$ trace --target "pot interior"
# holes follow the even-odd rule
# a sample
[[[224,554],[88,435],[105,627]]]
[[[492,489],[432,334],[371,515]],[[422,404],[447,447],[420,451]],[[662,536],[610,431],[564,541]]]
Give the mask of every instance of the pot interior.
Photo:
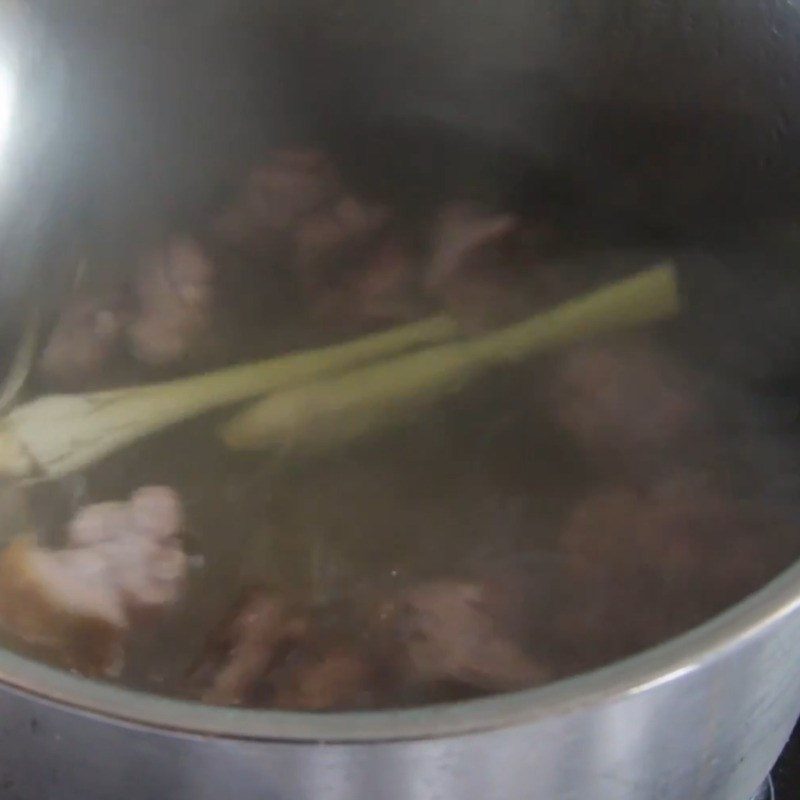
[[[30,351],[18,405],[55,393],[82,393],[182,379],[237,364],[345,342],[444,312],[458,325],[457,342],[472,341],[666,261],[673,264],[681,295],[680,315],[639,329],[588,338],[509,365],[503,359],[431,384],[403,364],[286,401],[292,415],[327,398],[374,390],[345,421],[310,417],[270,446],[227,447],[218,433],[245,399],[185,420],[54,476],[34,439],[33,485],[10,480],[4,485],[4,539],[35,533],[34,552],[0,570],[0,615],[8,648],[128,688],[211,703],[306,711],[412,707],[463,700],[541,685],[614,663],[700,625],[766,585],[799,555],[793,390],[800,330],[797,314],[795,203],[798,105],[788,78],[796,58],[795,15],[696,2],[675,13],[644,3],[559,5],[504,0],[485,10],[386,3],[129,3],[109,11],[89,2],[57,4],[43,1],[7,21],[10,83],[5,206],[0,223],[9,265],[0,280],[8,371]],[[173,603],[139,601],[144,590],[104,552],[97,593],[77,600],[62,564],[76,558],[70,525],[82,509],[124,499],[148,485],[176,491],[186,521],[176,533],[187,577]],[[17,594],[21,575],[34,575],[35,600],[57,619],[31,618]],[[255,597],[280,623],[244,630],[254,609],[242,597]],[[241,677],[243,649],[262,666]],[[86,617],[104,632],[86,648]],[[219,689],[233,671],[236,690]]]

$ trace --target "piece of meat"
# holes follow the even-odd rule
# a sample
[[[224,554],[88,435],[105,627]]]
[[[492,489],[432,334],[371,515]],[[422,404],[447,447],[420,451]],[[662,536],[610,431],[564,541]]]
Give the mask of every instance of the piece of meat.
[[[561,545],[567,553],[574,555],[576,570],[589,569],[594,565],[615,574],[626,575],[643,570],[662,573],[669,579],[677,580],[706,568],[712,573],[715,563],[739,561],[741,556],[735,547],[730,553],[727,543],[732,532],[730,524],[742,509],[736,498],[725,498],[712,486],[690,476],[672,477],[643,490],[621,485],[613,485],[593,491],[571,513],[561,537]],[[711,564],[703,563],[718,550]]]
[[[626,655],[677,634],[726,608],[763,584],[780,564],[772,562],[765,532],[780,529],[781,522],[753,501],[727,495],[706,474],[685,472],[673,474],[640,491],[625,485],[612,485],[592,491],[572,512],[561,535],[561,545],[569,561],[566,580],[571,588],[557,626],[597,663]]]
[[[370,244],[391,218],[387,207],[367,202],[351,195],[344,195],[331,204],[303,220],[295,232],[295,262],[298,275],[304,288],[312,290],[320,286],[333,285],[341,281],[343,271],[353,269],[352,258],[363,253],[365,244]]]
[[[455,681],[484,691],[506,691],[532,686],[548,679],[549,671],[524,652],[505,632],[501,621],[493,616],[485,587],[479,583],[454,580],[439,580],[423,584],[408,590],[381,610],[382,625],[396,644],[398,656],[398,669],[407,682],[422,684],[434,684],[441,681]]]
[[[419,309],[412,262],[408,249],[398,240],[388,236],[385,241],[379,242],[372,254],[366,256],[363,264],[342,274],[340,283],[329,286],[320,284],[307,290],[309,315],[331,328],[348,329],[361,329],[399,322],[412,318]]]
[[[412,280],[411,261],[405,244],[386,230],[391,216],[387,208],[350,196],[343,196],[334,204],[307,218],[296,230],[294,267],[310,316],[326,323],[348,326],[397,318],[406,314]]]
[[[513,215],[497,213],[466,203],[454,203],[443,210],[434,231],[429,263],[425,279],[425,287],[429,295],[442,301],[447,309],[468,329],[479,331],[514,320],[525,314],[528,304],[522,275],[532,270],[530,247],[521,248],[521,221]]]
[[[390,236],[380,242],[363,269],[354,278],[354,294],[357,317],[366,321],[381,323],[395,322],[412,317],[416,307],[416,278],[410,249],[399,238]]]
[[[130,506],[134,523],[139,531],[148,536],[160,541],[174,536],[185,526],[185,518],[183,506],[177,493],[169,487],[157,486],[139,488],[131,495]]]
[[[345,646],[337,646],[329,649],[321,654],[293,667],[289,672],[288,683],[277,688],[272,705],[281,709],[303,711],[327,711],[352,709],[365,706],[373,688],[373,667],[365,658],[353,649]]]
[[[46,383],[61,388],[71,389],[80,387],[97,376],[119,346],[127,316],[116,298],[79,295],[68,302],[53,330],[40,356],[38,370]]]
[[[140,266],[136,287],[139,306],[138,315],[127,331],[130,349],[136,359],[151,366],[163,366],[186,358],[207,333],[210,325],[214,298],[213,284],[215,267],[198,242],[188,237],[176,237],[159,250],[148,255]]]
[[[134,492],[129,501],[122,503],[101,503],[82,509],[71,522],[68,532],[70,545],[81,547],[91,547],[106,558],[114,581],[129,608],[156,609],[176,602],[182,591],[187,571],[186,557],[177,537],[184,525],[183,508],[177,493],[167,487],[145,487]]]
[[[313,149],[296,148],[276,151],[263,163],[252,170],[239,194],[213,223],[214,233],[223,241],[229,244],[250,249],[268,246],[277,234],[285,233],[296,225],[305,217],[333,200],[339,189],[339,180],[336,170],[325,154]]]
[[[102,503],[88,506],[78,512],[68,527],[68,544],[75,550],[91,550],[105,560],[109,575],[128,612],[139,610],[157,610],[177,602],[182,593],[188,569],[187,562],[179,537],[184,525],[184,515],[181,501],[176,492],[168,487],[143,487],[133,493],[129,501]]]
[[[121,667],[125,637],[134,621],[144,614],[151,616],[178,601],[187,576],[187,560],[178,538],[184,521],[180,501],[175,493],[163,487],[150,487],[137,491],[128,503],[101,503],[81,509],[68,528],[68,547],[58,550],[43,548],[24,538],[12,542],[0,556],[0,622],[10,633],[81,671],[91,674],[111,675]]]
[[[110,676],[120,673],[123,659],[123,644],[127,628],[127,622],[121,599],[110,578],[105,559],[90,550],[52,551],[37,547],[32,541],[20,539],[11,543],[0,555],[0,622],[5,630],[36,650],[55,658],[66,666],[92,676]]]
[[[182,530],[185,521],[182,503],[176,492],[168,487],[154,486],[141,488],[133,493],[129,501],[98,503],[80,509],[68,526],[68,539],[70,544],[77,547],[91,546],[118,539],[120,530],[129,530],[151,538],[156,542],[174,537]]]
[[[428,288],[434,290],[442,288],[464,271],[476,266],[482,266],[481,261],[492,258],[492,250],[518,228],[519,220],[514,215],[494,213],[468,203],[455,203],[446,207],[441,213],[435,232],[426,283]]]
[[[624,343],[579,346],[565,354],[557,366],[550,388],[553,409],[558,421],[582,448],[605,463],[619,461],[636,469],[674,462],[666,454],[687,451],[708,441],[710,433],[701,377],[666,354],[645,343],[632,341]]]
[[[253,589],[239,602],[229,617],[222,622],[214,634],[200,662],[191,672],[188,683],[198,687],[203,702],[216,705],[240,705],[248,703],[254,692],[266,677],[279,650],[302,637],[306,629],[306,622],[304,618],[291,612],[283,600],[262,589]]]

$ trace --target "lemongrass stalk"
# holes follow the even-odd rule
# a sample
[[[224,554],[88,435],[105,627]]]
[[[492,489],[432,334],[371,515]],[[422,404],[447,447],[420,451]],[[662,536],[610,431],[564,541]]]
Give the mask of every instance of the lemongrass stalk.
[[[16,477],[59,477],[88,465],[152,433],[210,410],[287,387],[414,347],[443,341],[458,334],[457,323],[444,316],[438,316],[345,343],[228,368],[205,374],[163,383],[75,395],[56,395],[43,397],[16,408],[0,421],[0,475]]]
[[[463,387],[465,383],[499,363],[517,361],[579,339],[636,326],[675,315],[680,308],[675,270],[670,266],[659,266],[565,303],[549,311],[483,337],[435,347],[401,356],[267,397],[242,412],[220,430],[226,445],[236,449],[256,449],[266,447],[288,447],[311,450],[344,443],[361,435],[371,433],[418,412],[421,407]]]

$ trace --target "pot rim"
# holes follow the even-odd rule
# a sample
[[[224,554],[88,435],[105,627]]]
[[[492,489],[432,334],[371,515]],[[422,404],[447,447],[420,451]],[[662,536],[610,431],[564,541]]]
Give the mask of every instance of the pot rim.
[[[219,708],[117,687],[50,667],[0,648],[0,683],[12,689],[83,713],[129,724],[166,730],[179,734],[244,739],[319,743],[378,742],[426,739],[462,735],[533,723],[538,719],[568,713],[587,706],[649,690],[722,659],[746,641],[756,639],[800,608],[800,561],[796,563],[762,589],[702,625],[667,642],[601,668],[537,688],[480,699],[410,709],[328,713],[307,713]]]

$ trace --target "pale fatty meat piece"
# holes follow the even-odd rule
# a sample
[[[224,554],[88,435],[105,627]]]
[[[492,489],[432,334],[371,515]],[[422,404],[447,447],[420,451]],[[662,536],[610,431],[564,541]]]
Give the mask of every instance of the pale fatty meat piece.
[[[176,535],[185,526],[185,518],[183,506],[177,492],[168,487],[160,486],[153,486],[140,488],[132,494],[129,502],[135,526],[141,532],[157,540],[167,539]]]
[[[128,503],[101,503],[81,509],[68,527],[68,547],[58,550],[42,548],[26,538],[13,541],[0,556],[0,622],[11,633],[32,646],[40,647],[69,665],[89,674],[112,675],[121,665],[125,637],[135,619],[145,612],[150,616],[174,604],[182,594],[187,575],[187,560],[178,537],[184,522],[180,500],[172,490],[162,487],[150,487],[137,491]]]
[[[186,237],[176,237],[162,248],[146,257],[140,266],[136,287],[139,308],[137,317],[127,330],[130,349],[137,360],[152,366],[162,366],[184,359],[209,331],[214,300],[214,265],[201,246],[193,239]]]
[[[69,301],[61,314],[39,359],[38,370],[47,383],[63,388],[76,388],[96,377],[117,349],[120,343],[127,316],[114,298],[76,296]]]
[[[503,629],[502,621],[494,618],[485,585],[475,582],[452,580],[437,580],[412,588],[382,610],[383,623],[398,644],[400,669],[408,682],[422,684],[453,681],[484,691],[506,691],[529,687],[544,682],[550,677],[549,670],[523,651]]]
[[[134,492],[129,501],[118,503],[102,503],[86,507],[79,512],[70,524],[68,534],[70,544],[79,547],[92,547],[106,559],[117,589],[121,592],[128,607],[148,609],[166,606],[176,602],[181,594],[188,570],[186,556],[177,537],[184,525],[183,506],[176,492],[167,487],[145,487]]]
[[[339,191],[339,180],[336,170],[325,154],[313,149],[296,148],[276,151],[262,164],[255,167],[248,176],[242,189],[229,207],[222,212],[213,225],[214,232],[223,242],[240,247],[256,247],[270,244],[276,233],[286,233],[304,218],[332,200]]]

